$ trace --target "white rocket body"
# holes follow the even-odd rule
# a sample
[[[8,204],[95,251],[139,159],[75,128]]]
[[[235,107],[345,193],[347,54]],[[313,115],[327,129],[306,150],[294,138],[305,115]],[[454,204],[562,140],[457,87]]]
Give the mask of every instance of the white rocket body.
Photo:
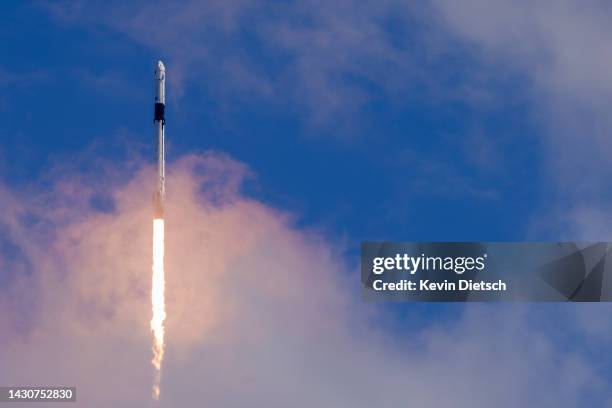
[[[155,71],[154,80],[155,89],[154,122],[154,126],[156,147],[157,169],[157,187],[154,196],[154,218],[164,218],[165,186],[165,138],[164,134],[165,120],[165,67],[162,61],[158,61]]]

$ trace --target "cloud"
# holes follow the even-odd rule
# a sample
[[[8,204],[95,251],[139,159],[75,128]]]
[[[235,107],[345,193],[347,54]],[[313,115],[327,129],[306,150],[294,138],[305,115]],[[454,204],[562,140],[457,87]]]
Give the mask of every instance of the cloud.
[[[586,4],[572,0],[565,0],[552,7],[544,2],[517,1],[511,2],[500,0],[489,2],[478,0],[470,0],[461,5],[446,0],[435,0],[436,4],[449,29],[477,47],[484,53],[483,57],[496,64],[501,57],[511,67],[525,70],[534,81],[534,85],[543,88],[548,92],[573,99],[586,98],[585,102],[595,94],[604,95],[612,91],[606,67],[612,63],[612,52],[605,45],[605,39],[610,30],[607,21],[612,10],[605,2],[595,1]]]
[[[251,173],[244,165],[218,153],[185,156],[168,167],[167,248],[167,352],[162,381],[162,406],[273,406],[396,407],[411,404],[422,406],[582,406],[586,394],[589,401],[601,402],[609,398],[609,379],[600,375],[599,359],[583,351],[587,347],[606,352],[612,326],[603,319],[576,315],[569,308],[466,307],[455,322],[432,322],[411,332],[393,330],[383,307],[359,301],[358,273],[349,269],[331,243],[316,233],[295,229],[291,216],[242,195],[240,183]],[[4,210],[0,215],[0,347],[0,384],[75,384],[78,388],[78,407],[149,407],[152,375],[149,326],[150,313],[151,205],[150,196],[152,168],[137,159],[125,169],[99,161],[87,169],[75,170],[63,165],[51,183],[44,181],[23,189],[0,188]],[[113,204],[100,210],[93,197],[105,195]],[[551,316],[567,320],[564,327],[550,327]]]
[[[607,211],[612,198],[607,185],[612,172],[608,164],[612,149],[610,138],[612,123],[609,118],[612,92],[612,53],[607,40],[612,33],[608,22],[612,14],[609,3],[598,1],[584,2],[565,0],[553,5],[539,1],[490,1],[472,0],[460,3],[444,0],[435,0],[441,28],[462,42],[465,50],[479,62],[475,69],[498,72],[500,77],[517,75],[523,78],[534,117],[540,126],[543,144],[543,161],[548,173],[541,190],[553,204],[553,212],[560,214],[554,222],[562,224],[575,235],[599,236],[602,226],[597,223],[587,223],[595,217],[579,215]],[[608,231],[612,224],[606,223]]]

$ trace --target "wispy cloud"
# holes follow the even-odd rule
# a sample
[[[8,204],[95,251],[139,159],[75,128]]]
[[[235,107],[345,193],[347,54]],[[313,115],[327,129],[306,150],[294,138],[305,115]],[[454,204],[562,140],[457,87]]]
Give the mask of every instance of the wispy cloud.
[[[612,10],[606,2],[582,2],[570,0],[561,1],[552,6],[548,3],[535,1],[488,1],[472,0],[460,3],[440,0],[435,2],[440,17],[441,27],[449,32],[451,36],[459,38],[479,61],[479,69],[505,73],[512,72],[521,74],[529,82],[530,103],[541,128],[544,155],[543,159],[548,168],[548,176],[542,189],[547,190],[559,216],[557,221],[574,230],[574,234],[582,235],[591,231],[595,234],[603,227],[596,222],[588,228],[587,224],[593,217],[583,218],[580,214],[606,211],[612,201],[612,195],[608,186],[612,170],[608,163],[612,152],[612,123],[609,112],[612,107],[612,52],[607,41],[612,34],[609,22]],[[612,225],[606,222],[606,229],[610,229]]]

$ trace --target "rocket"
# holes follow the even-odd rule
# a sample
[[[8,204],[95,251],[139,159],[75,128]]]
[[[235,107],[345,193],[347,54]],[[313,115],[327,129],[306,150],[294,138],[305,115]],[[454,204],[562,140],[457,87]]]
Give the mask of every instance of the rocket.
[[[162,61],[158,61],[154,73],[155,100],[154,111],[154,128],[156,148],[157,168],[157,183],[156,190],[154,194],[154,218],[164,219],[165,185],[165,138],[164,134],[165,120],[165,67]]]

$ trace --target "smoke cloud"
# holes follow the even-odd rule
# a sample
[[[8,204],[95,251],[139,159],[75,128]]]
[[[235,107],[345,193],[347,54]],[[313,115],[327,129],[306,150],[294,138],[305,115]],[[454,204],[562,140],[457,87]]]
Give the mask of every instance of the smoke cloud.
[[[427,406],[580,406],[586,401],[611,404],[609,380],[599,374],[607,369],[592,353],[608,351],[612,328],[606,313],[574,312],[583,309],[555,306],[456,306],[460,311],[452,321],[421,317],[421,325],[390,318],[381,305],[363,303],[359,298],[358,272],[348,267],[337,248],[318,233],[297,229],[292,216],[244,195],[240,188],[250,169],[226,156],[211,153],[185,156],[169,166],[166,218],[167,344],[160,406],[372,407]],[[77,385],[78,407],[148,407],[151,402],[150,336],[151,182],[154,169],[137,160],[128,170],[105,171],[101,163],[95,173],[63,168],[61,177],[24,188],[0,187],[0,308],[0,385]],[[404,306],[408,317],[419,312],[414,305]]]

